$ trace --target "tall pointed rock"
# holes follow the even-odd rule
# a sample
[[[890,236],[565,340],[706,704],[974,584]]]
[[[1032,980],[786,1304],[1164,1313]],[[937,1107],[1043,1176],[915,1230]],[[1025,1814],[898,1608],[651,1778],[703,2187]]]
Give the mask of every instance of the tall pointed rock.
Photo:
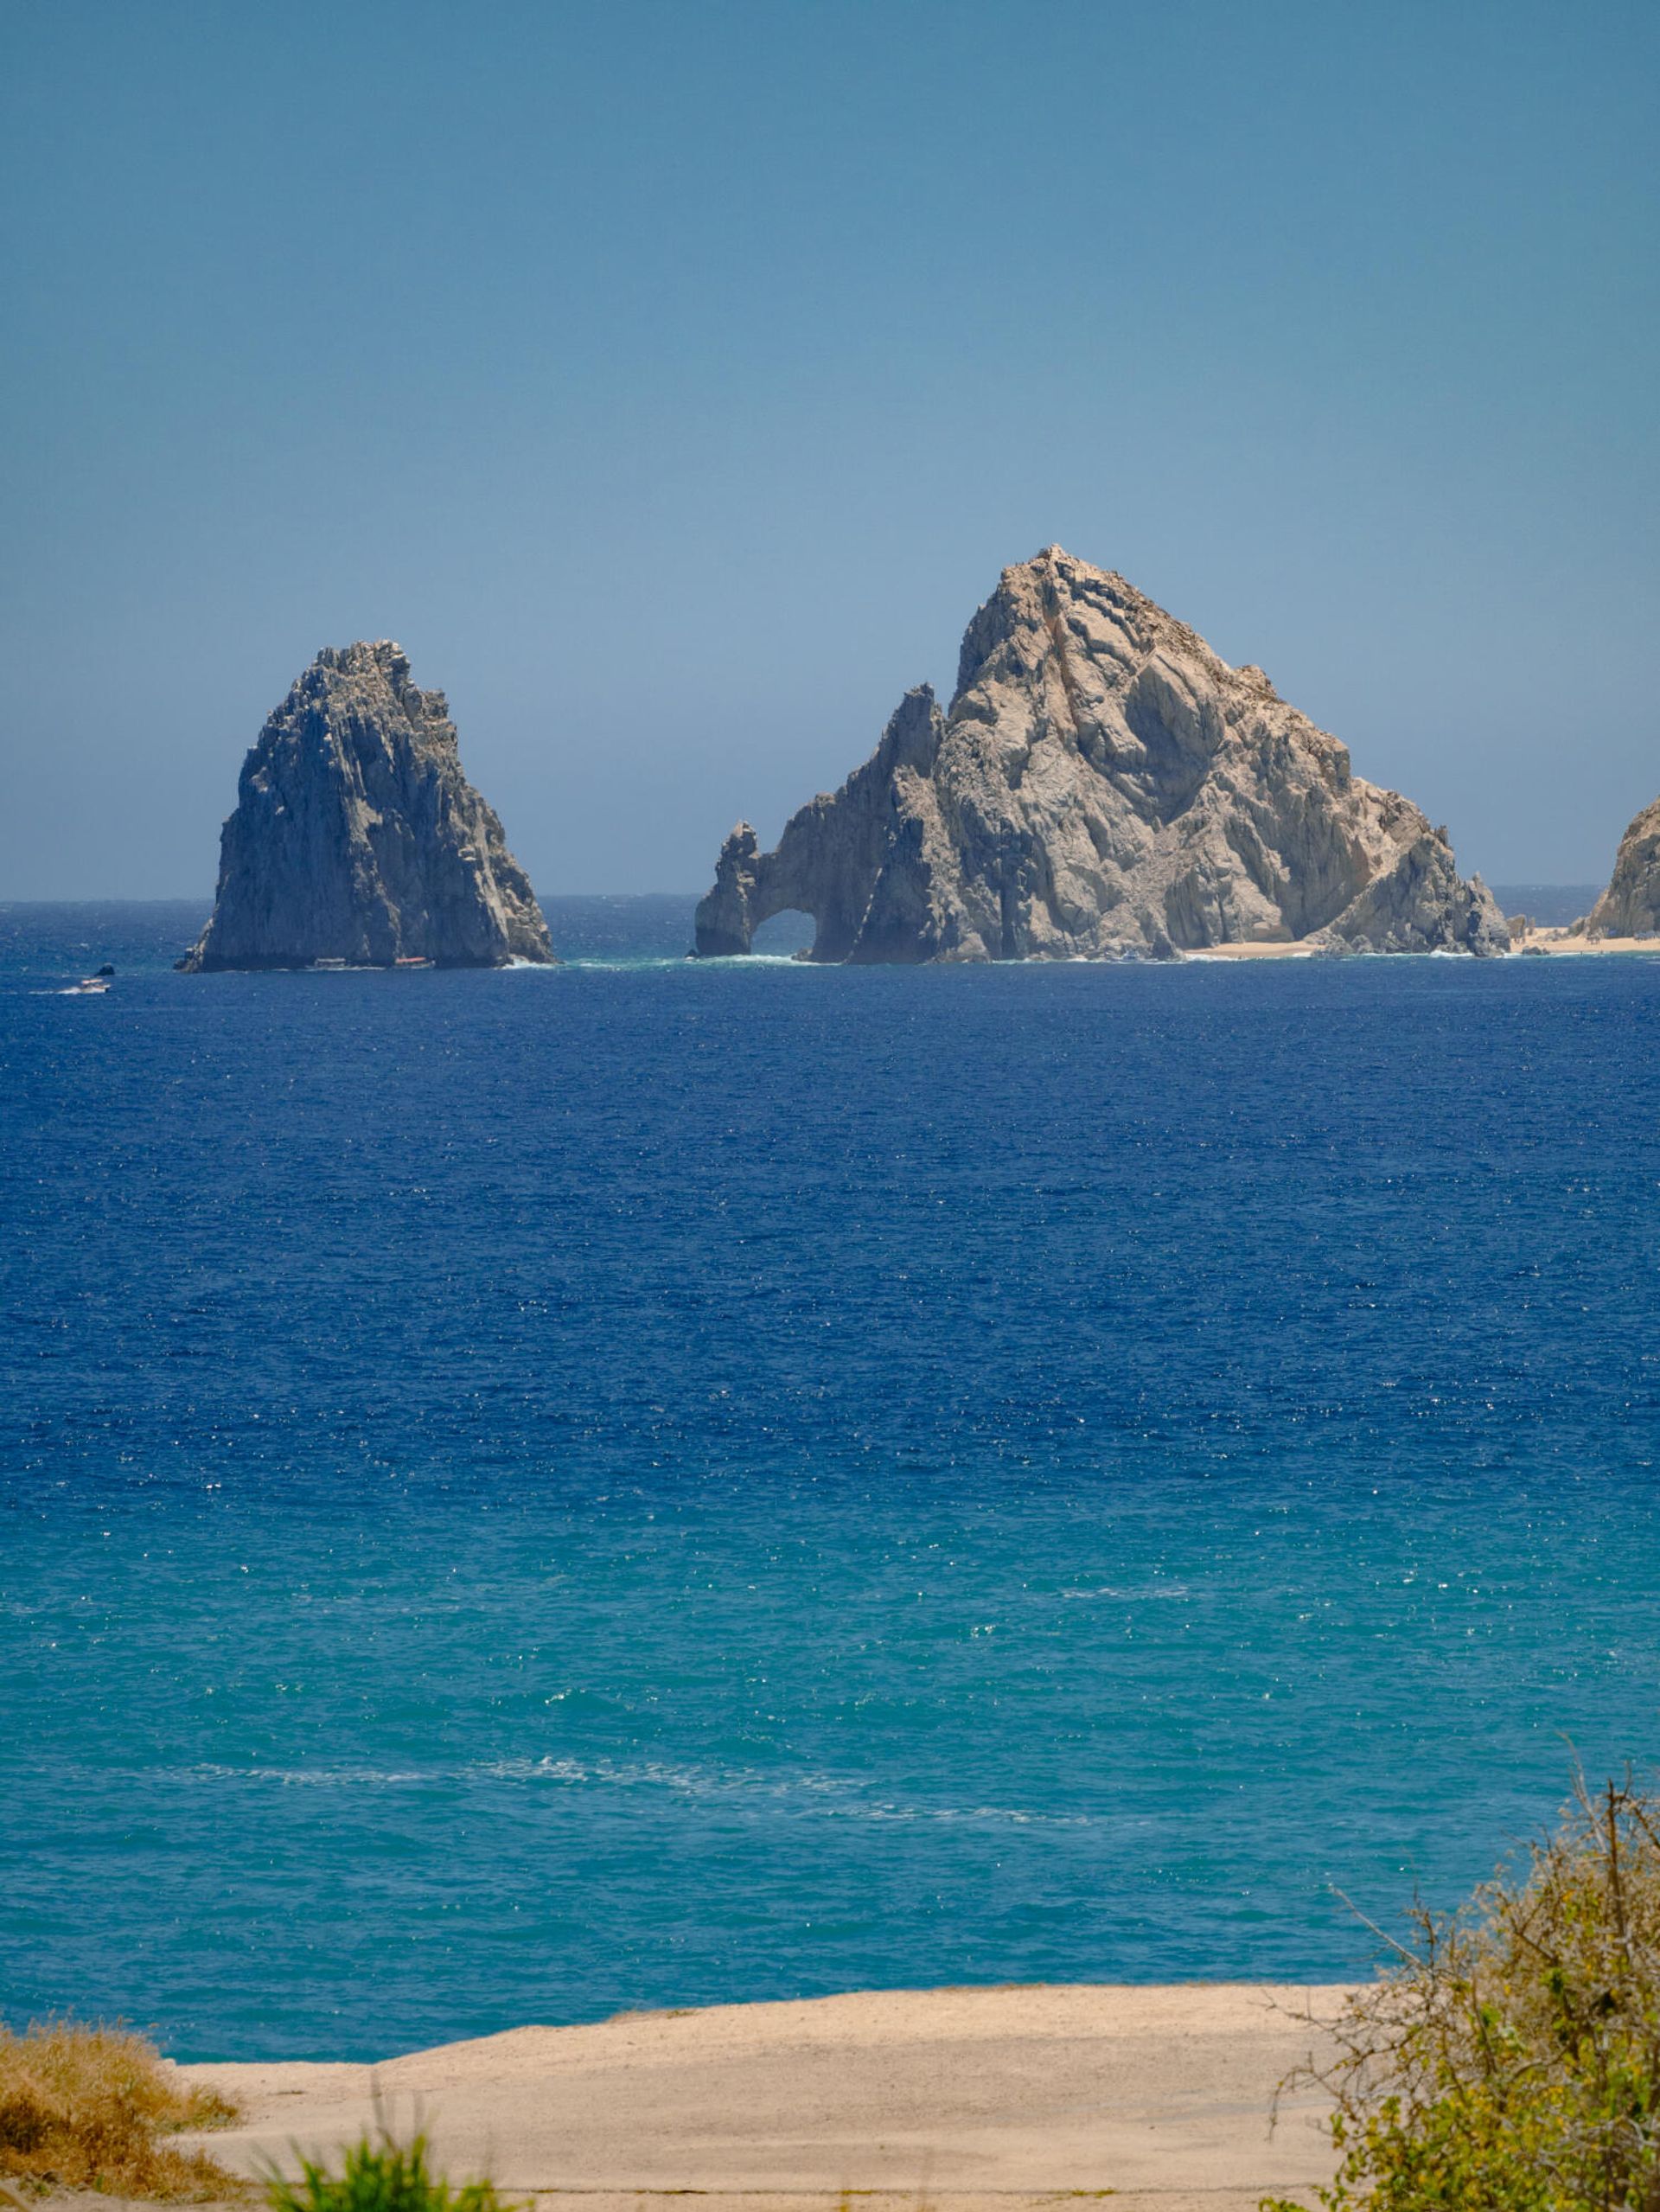
[[[1509,935],[1486,886],[1459,877],[1446,836],[1406,799],[1353,777],[1346,749],[1280,699],[1259,668],[1230,668],[1198,636],[1125,582],[1053,547],[1004,573],[964,635],[955,698],[943,716],[926,688],[908,694],[871,759],[834,795],[821,795],[792,817],[774,852],[762,853],[746,824],[727,842],[717,885],[697,911],[697,950],[706,956],[747,950],[755,929],[776,911],[796,907],[815,917],[814,959],[888,962],[1148,955],[1230,943],[1304,941],[1336,949],[1506,951]]]
[[[323,650],[269,719],[242,769],[236,809],[224,825],[215,909],[203,936],[179,966],[188,970],[295,968],[324,959],[372,966],[423,957],[440,965],[485,967],[554,960],[545,922],[527,879],[508,849],[500,820],[463,776],[444,694],[417,688],[400,647],[385,640]]]
[[[1586,935],[1599,937],[1650,937],[1660,936],[1660,798],[1640,811],[1629,826],[1618,848],[1610,884],[1585,922]]]

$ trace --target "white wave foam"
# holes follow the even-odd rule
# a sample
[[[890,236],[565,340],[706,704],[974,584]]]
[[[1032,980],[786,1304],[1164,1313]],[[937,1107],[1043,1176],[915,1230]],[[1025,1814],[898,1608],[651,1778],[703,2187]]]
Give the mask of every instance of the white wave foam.
[[[475,1785],[482,1782],[536,1783],[616,1789],[655,1789],[698,1799],[799,1800],[814,1816],[903,1825],[933,1824],[1063,1826],[1094,1825],[1093,1815],[1046,1812],[1011,1806],[935,1805],[871,1798],[867,1783],[857,1778],[816,1771],[776,1776],[754,1768],[704,1768],[655,1761],[619,1761],[602,1758],[585,1762],[573,1757],[508,1757],[428,1768],[383,1768],[368,1766],[302,1767],[239,1766],[208,1761],[183,1769],[180,1778],[198,1783],[228,1783],[348,1789]]]
[[[1191,1594],[1187,1586],[1157,1583],[1133,1587],[1112,1586],[1063,1588],[1059,1594],[1063,1599],[1108,1598],[1125,1601],[1152,1600],[1185,1599]]]

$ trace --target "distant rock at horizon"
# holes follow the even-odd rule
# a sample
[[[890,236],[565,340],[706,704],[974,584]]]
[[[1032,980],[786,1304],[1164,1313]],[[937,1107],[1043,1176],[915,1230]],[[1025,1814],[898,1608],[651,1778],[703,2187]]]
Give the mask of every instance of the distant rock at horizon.
[[[1650,937],[1660,936],[1660,798],[1657,798],[1632,819],[1619,845],[1610,883],[1585,920],[1584,935],[1599,937]]]
[[[498,967],[514,960],[554,962],[545,921],[527,879],[508,850],[499,818],[464,777],[444,694],[415,687],[401,647],[384,640],[322,650],[268,720],[242,767],[237,807],[224,826],[215,910],[201,939],[178,966],[188,971],[301,968],[322,959],[375,967],[421,959],[443,966]]]
[[[927,685],[908,693],[865,766],[795,814],[770,853],[741,822],[722,847],[714,885],[696,911],[696,951],[704,957],[745,954],[762,923],[787,908],[806,911],[817,925],[813,959],[860,963],[1159,956],[1224,943],[1301,942],[1331,950],[1508,952],[1504,919],[1480,878],[1460,879],[1446,835],[1407,799],[1352,776],[1347,749],[1280,699],[1260,668],[1230,668],[1200,637],[1125,581],[1053,547],[1008,570],[967,629],[953,704],[943,714]]]

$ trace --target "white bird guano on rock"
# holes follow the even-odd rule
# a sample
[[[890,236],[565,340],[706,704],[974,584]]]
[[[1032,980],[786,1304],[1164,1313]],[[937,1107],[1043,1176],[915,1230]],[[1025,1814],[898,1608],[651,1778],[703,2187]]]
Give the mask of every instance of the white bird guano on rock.
[[[443,966],[496,967],[515,960],[554,961],[545,922],[527,876],[508,851],[499,818],[463,776],[444,694],[415,687],[403,649],[385,640],[322,650],[268,720],[242,767],[237,808],[224,826],[215,909],[202,937],[178,965],[188,971],[298,968],[322,960],[374,967],[424,959]]]
[[[1229,943],[1301,942],[1321,949],[1503,954],[1510,943],[1504,921],[1481,878],[1460,879],[1446,835],[1407,799],[1354,777],[1346,748],[1280,699],[1260,668],[1235,668],[1126,581],[1053,547],[1007,570],[964,635],[955,697],[944,714],[926,685],[907,694],[864,767],[792,816],[774,851],[763,853],[748,823],[737,824],[720,853],[715,885],[696,911],[696,951],[704,957],[745,954],[764,920],[792,908],[815,920],[814,960],[871,963],[1157,956]]]

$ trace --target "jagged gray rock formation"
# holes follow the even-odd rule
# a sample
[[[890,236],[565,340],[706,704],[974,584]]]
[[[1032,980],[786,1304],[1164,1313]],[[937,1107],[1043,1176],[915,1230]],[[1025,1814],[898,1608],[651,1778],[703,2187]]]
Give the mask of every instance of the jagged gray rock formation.
[[[1282,700],[1260,668],[1230,668],[1199,636],[1125,582],[1052,547],[1004,574],[964,635],[955,697],[943,715],[927,686],[907,694],[871,758],[834,795],[821,795],[794,815],[771,853],[740,822],[720,853],[715,885],[696,911],[696,951],[706,957],[747,953],[760,924],[786,908],[807,911],[817,923],[813,959],[881,962],[1152,955],[1230,943],[1302,941],[1328,950],[1507,952],[1505,922],[1480,878],[1460,879],[1446,835],[1407,800],[1352,776],[1346,748]]]
[[[189,971],[303,967],[322,959],[374,966],[420,958],[450,966],[499,966],[516,958],[547,963],[554,959],[545,922],[527,877],[508,852],[499,819],[463,775],[444,694],[416,688],[400,647],[385,640],[322,650],[267,722],[242,768],[236,809],[225,823],[214,912],[200,941],[178,965]]]
[[[1618,848],[1610,884],[1582,925],[1583,935],[1593,937],[1648,937],[1660,936],[1660,801],[1659,797],[1637,815],[1627,829]]]

